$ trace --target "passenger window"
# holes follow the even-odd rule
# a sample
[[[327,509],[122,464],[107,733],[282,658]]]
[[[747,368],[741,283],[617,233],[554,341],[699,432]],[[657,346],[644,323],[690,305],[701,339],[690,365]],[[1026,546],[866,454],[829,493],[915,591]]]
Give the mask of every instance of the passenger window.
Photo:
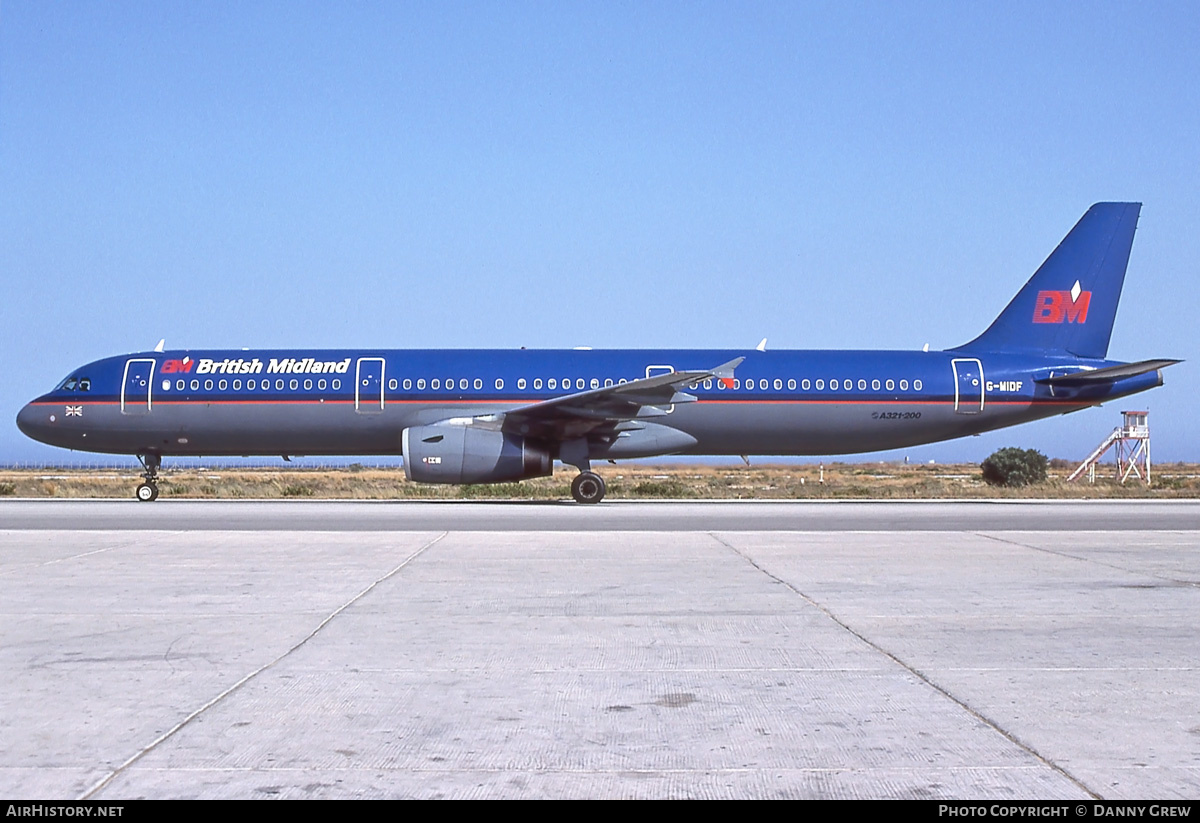
[[[913,381],[913,387],[915,391],[921,391],[923,386],[922,381],[918,379]]]
[[[703,386],[705,390],[712,390],[712,379],[708,378],[703,381]]]
[[[496,390],[502,390],[504,387],[504,380],[498,377],[495,381],[495,386]]]
[[[796,379],[788,379],[788,390],[793,392],[796,388]]]
[[[304,384],[304,391],[311,391],[313,383],[311,379],[305,379]],[[395,385],[396,381],[394,380],[390,382],[392,382],[392,388],[395,389],[396,387]]]
[[[831,390],[837,390],[839,387],[839,383],[837,379],[831,379],[829,385]],[[819,386],[819,380],[818,383]]]
[[[801,388],[807,392],[810,388],[811,384],[809,379],[806,378],[801,381]]]
[[[623,378],[619,378],[621,379],[618,379],[618,385],[623,385],[627,383],[627,379]]]
[[[327,381],[323,378],[318,380],[318,384],[317,385],[319,390],[325,390],[327,386]]]
[[[613,380],[610,378],[606,378],[604,382],[604,387],[609,387],[613,386]]]
[[[224,379],[221,379],[218,384],[218,388],[223,391],[228,388],[228,381]]]
[[[297,379],[294,378],[289,381],[289,389],[293,391],[297,389],[299,384]]]
[[[435,378],[430,381],[430,386],[432,390],[436,390],[440,389],[440,379]]]
[[[199,389],[200,383],[198,379],[192,379],[190,386],[191,390],[195,391]]]
[[[332,382],[332,390],[338,390],[341,386],[340,379],[334,379]]]
[[[426,386],[426,381],[423,377],[417,380],[417,386],[418,390],[424,390]]]
[[[389,380],[388,388],[393,391],[397,390],[399,385],[397,379],[393,378]],[[307,384],[305,388],[308,388]]]
[[[483,384],[481,379],[477,378],[473,381],[473,386],[475,390],[481,390]],[[501,386],[497,386],[498,389]]]
[[[858,379],[858,390],[866,390],[867,383],[865,379]]]
[[[893,379],[888,379],[885,385],[887,390],[890,391],[894,390],[895,386],[895,383]]]
[[[412,381],[409,377],[403,380],[403,389],[406,391],[411,390],[412,386]],[[325,381],[321,381],[322,383]],[[323,388],[323,384],[321,387]]]
[[[176,381],[176,389],[180,391],[184,390],[186,386],[186,382],[181,379]]]
[[[241,379],[234,379],[232,386],[233,390],[237,391],[241,389]]]
[[[460,390],[466,390],[469,384],[468,379],[462,377],[459,381],[459,386]]]
[[[247,379],[247,390],[254,390],[256,387],[256,381],[253,379]]]
[[[517,382],[517,388],[523,391],[526,387],[526,378],[520,378]]]
[[[549,378],[547,381],[547,388],[550,390],[555,390],[557,386],[557,382],[555,378]]]
[[[880,381],[877,379],[872,379],[872,390],[877,391],[880,389]]]
[[[284,388],[284,380],[281,378],[275,380],[275,389],[281,392]]]
[[[908,381],[905,379],[901,379],[899,384],[901,390],[908,390]]]
[[[540,390],[542,387],[542,378],[535,378],[533,382],[533,388],[536,390]]]
[[[776,391],[781,390],[783,385],[781,379],[776,378],[773,382],[774,388]]]
[[[162,390],[169,391],[171,387],[171,383],[169,379],[164,379],[162,382]]]
[[[596,378],[592,378],[590,381],[590,388],[594,389],[599,388],[600,384],[599,380]]]

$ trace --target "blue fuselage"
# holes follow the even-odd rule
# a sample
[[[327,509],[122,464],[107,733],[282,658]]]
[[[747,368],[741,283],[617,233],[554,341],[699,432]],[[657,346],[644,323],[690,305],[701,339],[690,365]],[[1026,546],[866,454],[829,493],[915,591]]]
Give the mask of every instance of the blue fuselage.
[[[1116,361],[982,352],[644,350],[305,350],[297,351],[180,351],[143,353],[100,359],[77,370],[55,389],[29,403],[17,417],[21,430],[37,440],[66,448],[105,453],[168,455],[399,455],[403,429],[451,419],[497,414],[557,397],[673,371],[700,370],[743,356],[732,380],[706,379],[683,388],[696,401],[653,407],[653,422],[685,434],[687,440],[652,453],[772,455],[831,455],[883,450],[965,436],[1076,410],[1161,385],[1160,371],[1077,387],[1050,386],[1038,380],[1082,369],[1112,366]]]

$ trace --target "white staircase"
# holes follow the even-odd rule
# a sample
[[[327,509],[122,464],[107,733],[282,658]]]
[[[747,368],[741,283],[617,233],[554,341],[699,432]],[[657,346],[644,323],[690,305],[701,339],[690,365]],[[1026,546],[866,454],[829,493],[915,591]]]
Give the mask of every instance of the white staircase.
[[[1095,482],[1096,466],[1110,449],[1116,448],[1116,475],[1124,484],[1131,476],[1150,484],[1150,461],[1148,411],[1123,411],[1123,424],[1115,428],[1067,478],[1067,482],[1073,482],[1086,474],[1090,482]]]

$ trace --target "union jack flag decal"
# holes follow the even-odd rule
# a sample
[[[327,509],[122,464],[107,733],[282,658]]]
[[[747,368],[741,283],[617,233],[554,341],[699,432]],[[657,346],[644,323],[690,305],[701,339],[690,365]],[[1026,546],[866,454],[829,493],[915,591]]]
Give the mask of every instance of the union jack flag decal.
[[[82,417],[83,405],[71,406],[69,405],[65,407],[65,416],[73,416]]]

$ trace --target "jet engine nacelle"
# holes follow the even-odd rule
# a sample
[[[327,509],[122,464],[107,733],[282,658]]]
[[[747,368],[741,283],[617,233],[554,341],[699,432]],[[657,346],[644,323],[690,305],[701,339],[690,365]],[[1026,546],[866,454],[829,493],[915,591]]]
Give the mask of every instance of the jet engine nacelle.
[[[406,428],[401,436],[404,467],[407,478],[414,482],[456,484],[506,482],[551,475],[554,460],[547,449],[520,437],[469,425],[457,425],[444,423]]]

